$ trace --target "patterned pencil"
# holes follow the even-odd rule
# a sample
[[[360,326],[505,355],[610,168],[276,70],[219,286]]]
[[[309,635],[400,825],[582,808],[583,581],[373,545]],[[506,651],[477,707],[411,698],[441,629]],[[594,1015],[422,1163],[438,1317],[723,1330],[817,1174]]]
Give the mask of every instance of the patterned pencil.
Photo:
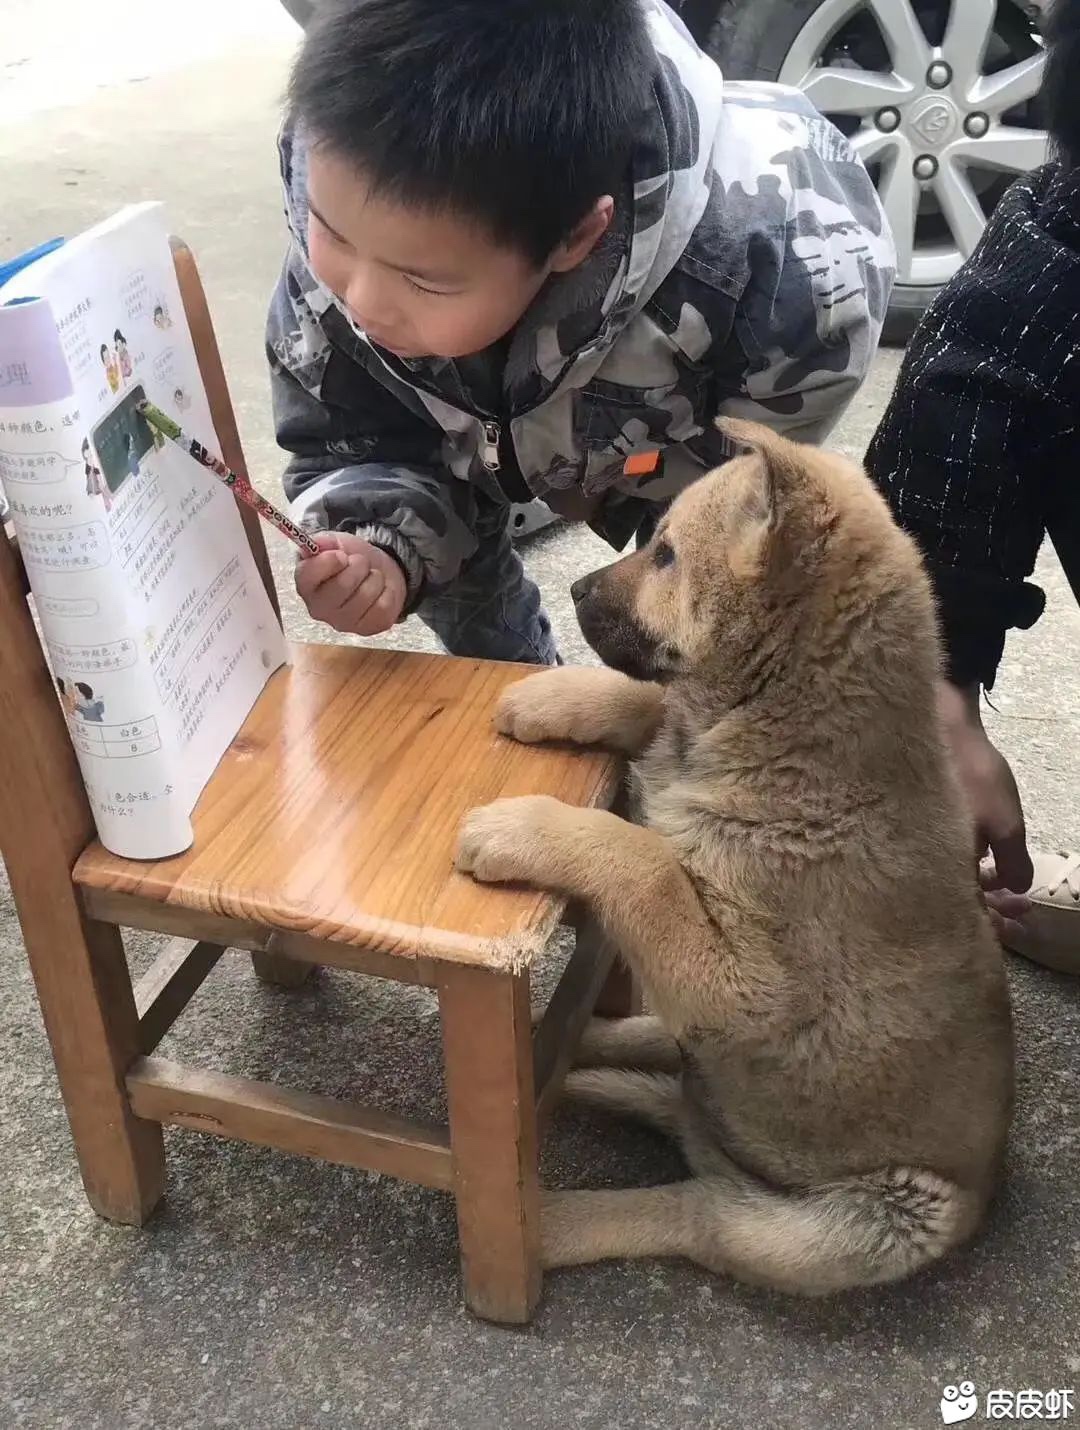
[[[233,491],[236,498],[244,502],[296,544],[305,556],[320,554],[317,542],[257,491],[248,480],[232,470],[209,452],[200,442],[184,432],[176,422],[148,401],[141,401],[137,409],[148,425],[184,451],[202,466],[214,474]]]

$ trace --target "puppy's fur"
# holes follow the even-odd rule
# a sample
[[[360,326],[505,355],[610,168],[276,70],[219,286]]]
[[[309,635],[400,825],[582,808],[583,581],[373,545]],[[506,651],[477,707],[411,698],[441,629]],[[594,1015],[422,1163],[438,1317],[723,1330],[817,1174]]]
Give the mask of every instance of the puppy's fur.
[[[548,1266],[623,1256],[680,1254],[748,1281],[810,1295],[892,1280],[929,1264],[972,1235],[992,1194],[1003,1156],[1012,1102],[1012,1023],[1000,952],[975,890],[972,834],[945,756],[934,709],[939,660],[930,590],[915,549],[857,466],[744,423],[726,429],[753,449],[681,496],[647,547],[575,587],[579,619],[589,642],[613,670],[564,669],[537,675],[510,689],[497,716],[500,730],[518,739],[605,744],[633,755],[640,823],[539,798],[505,801],[471,813],[462,832],[458,864],[483,881],[524,881],[584,900],[639,975],[657,1017],[591,1025],[582,1048],[593,1069],[570,1074],[570,1095],[649,1120],[680,1140],[692,1175],[682,1183],[645,1190],[551,1193],[544,1204],[543,1251]]]

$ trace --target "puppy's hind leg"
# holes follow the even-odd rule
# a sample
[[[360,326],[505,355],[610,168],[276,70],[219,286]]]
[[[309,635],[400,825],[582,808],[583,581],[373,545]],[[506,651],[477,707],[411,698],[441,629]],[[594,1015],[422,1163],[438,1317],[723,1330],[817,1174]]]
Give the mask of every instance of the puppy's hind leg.
[[[681,1070],[681,1053],[677,1041],[666,1031],[658,1018],[646,1015],[626,1018],[593,1018],[585,1027],[575,1060],[575,1067],[630,1067],[675,1074]]]
[[[689,1181],[659,1187],[633,1190],[550,1192],[543,1196],[541,1229],[541,1260],[546,1268],[582,1264],[614,1258],[692,1255],[694,1241],[692,1227],[698,1195],[696,1182]]]
[[[730,1163],[726,1172],[662,1187],[627,1191],[560,1192],[545,1194],[542,1207],[542,1260],[548,1268],[618,1257],[685,1256],[716,1272],[792,1294],[817,1296],[899,1280],[929,1265],[969,1238],[981,1217],[984,1198],[924,1169],[892,1168],[794,1192],[768,1188]]]
[[[682,1124],[682,1099],[680,1079],[669,1074],[653,1073],[630,1069],[609,1069],[596,1068],[571,1071],[565,1079],[564,1093],[570,1100],[601,1109],[616,1115],[642,1121],[669,1136],[681,1140]]]

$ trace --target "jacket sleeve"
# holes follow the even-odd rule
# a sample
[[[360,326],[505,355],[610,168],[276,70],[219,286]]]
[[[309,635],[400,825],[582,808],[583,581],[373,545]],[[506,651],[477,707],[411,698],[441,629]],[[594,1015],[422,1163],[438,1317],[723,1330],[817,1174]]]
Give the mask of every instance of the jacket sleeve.
[[[1018,318],[1006,292],[995,292],[973,272],[964,272],[940,295],[910,346],[890,405],[867,454],[867,468],[899,521],[922,548],[935,587],[949,676],[956,684],[992,687],[1009,627],[1030,628],[1043,612],[1044,594],[1029,581],[1044,534],[1052,483],[1063,469],[1062,442],[1071,447],[1066,460],[1073,471],[1080,456],[1076,435],[1070,437],[1051,389],[1034,383],[1029,372],[1011,361],[1007,337]]]
[[[895,249],[879,200],[867,172],[841,134],[819,116],[798,116],[798,143],[772,160],[787,176],[791,188],[785,203],[772,175],[762,176],[751,204],[745,285],[735,311],[732,335],[743,364],[741,382],[721,385],[720,414],[761,422],[799,442],[822,443],[864,382],[877,350],[895,274]]]
[[[761,423],[796,441],[817,445],[825,441],[866,378],[879,341],[880,323],[874,319],[861,295],[853,296],[845,306],[846,311],[830,322],[827,337],[819,335],[809,294],[801,316],[789,308],[758,314],[755,322],[744,317],[736,329],[746,370],[739,390],[720,399],[718,414]]]
[[[332,346],[291,273],[289,260],[272,301],[267,330],[267,348],[277,443],[292,455],[283,478],[294,517],[308,529],[350,531],[393,553],[407,575],[410,610],[430,587],[444,586],[455,578],[463,561],[475,551],[474,519],[475,495],[469,482],[454,477],[443,463],[441,431],[406,390],[398,396],[346,353]]]

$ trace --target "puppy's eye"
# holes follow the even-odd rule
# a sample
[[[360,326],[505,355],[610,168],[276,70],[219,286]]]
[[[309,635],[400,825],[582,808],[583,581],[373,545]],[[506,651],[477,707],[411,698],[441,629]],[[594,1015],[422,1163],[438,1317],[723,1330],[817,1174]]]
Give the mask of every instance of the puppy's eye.
[[[653,553],[653,561],[656,568],[662,569],[673,564],[675,560],[675,553],[669,542],[661,541],[656,546]]]

